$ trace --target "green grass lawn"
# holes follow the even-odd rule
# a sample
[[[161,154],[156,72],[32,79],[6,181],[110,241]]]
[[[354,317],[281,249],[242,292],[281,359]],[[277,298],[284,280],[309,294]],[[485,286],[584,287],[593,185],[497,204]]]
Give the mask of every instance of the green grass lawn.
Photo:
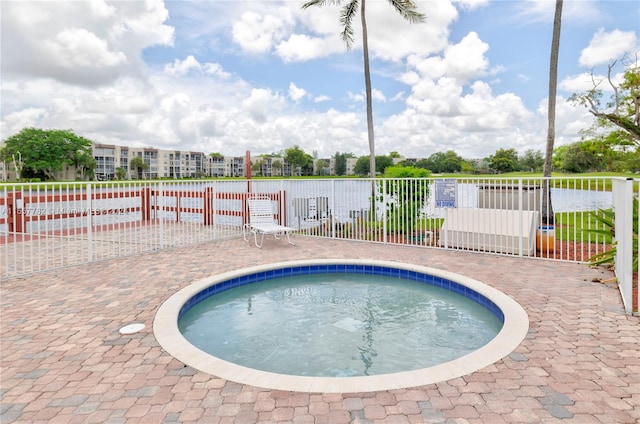
[[[555,213],[555,229],[556,237],[560,240],[573,242],[574,241],[579,242],[602,243],[611,244],[613,240],[611,234],[606,227],[589,212],[565,212],[565,213]],[[593,233],[592,230],[598,230],[603,231],[607,234]]]

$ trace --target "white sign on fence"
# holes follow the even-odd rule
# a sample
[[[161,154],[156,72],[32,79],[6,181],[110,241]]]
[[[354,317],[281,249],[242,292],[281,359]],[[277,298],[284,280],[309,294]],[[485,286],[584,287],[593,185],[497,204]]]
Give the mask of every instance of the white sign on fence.
[[[456,205],[456,179],[435,179],[435,203],[436,208],[454,208]]]

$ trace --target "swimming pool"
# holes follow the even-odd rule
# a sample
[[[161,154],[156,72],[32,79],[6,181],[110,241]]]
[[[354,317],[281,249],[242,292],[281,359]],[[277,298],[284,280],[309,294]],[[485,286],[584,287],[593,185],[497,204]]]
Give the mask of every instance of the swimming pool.
[[[233,381],[265,388],[312,392],[361,392],[418,386],[461,376],[491,364],[513,351],[524,338],[528,329],[528,319],[523,309],[508,296],[476,280],[449,272],[405,263],[365,260],[318,260],[286,262],[255,267],[213,276],[199,281],[181,290],[167,300],[159,309],[154,322],[154,332],[161,346],[169,353],[184,363],[202,371]],[[261,282],[265,285],[282,277],[305,276],[311,279],[322,274],[357,274],[368,277],[382,276],[413,284],[422,283],[435,288],[455,293],[479,305],[501,322],[502,326],[496,336],[489,342],[468,353],[449,361],[431,366],[427,364],[422,368],[387,372],[383,370],[381,374],[348,376],[350,372],[338,371],[337,376],[315,375],[294,375],[281,369],[273,370],[262,370],[238,364],[207,353],[190,343],[180,331],[179,319],[207,299],[215,299],[215,295],[236,287],[249,288],[252,283]],[[366,323],[364,319],[347,317],[334,320],[331,324],[339,329],[334,332],[360,332]],[[277,349],[279,340],[271,340],[271,346]],[[251,289],[262,285],[257,283]]]

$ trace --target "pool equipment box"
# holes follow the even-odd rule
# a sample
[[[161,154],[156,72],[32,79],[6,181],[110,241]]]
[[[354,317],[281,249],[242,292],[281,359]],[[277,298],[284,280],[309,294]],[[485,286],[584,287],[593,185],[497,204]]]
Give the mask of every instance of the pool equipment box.
[[[440,233],[439,245],[445,247],[463,248],[493,252],[526,255],[530,256],[535,254],[536,233],[538,218],[538,211],[516,211],[500,209],[470,208],[454,208],[446,210],[446,214]],[[522,244],[519,242],[522,237]]]
[[[494,209],[501,209],[517,211],[521,208],[524,210],[541,212],[542,198],[541,186],[535,185],[495,184],[488,184],[479,186],[478,197],[478,204],[479,208]]]

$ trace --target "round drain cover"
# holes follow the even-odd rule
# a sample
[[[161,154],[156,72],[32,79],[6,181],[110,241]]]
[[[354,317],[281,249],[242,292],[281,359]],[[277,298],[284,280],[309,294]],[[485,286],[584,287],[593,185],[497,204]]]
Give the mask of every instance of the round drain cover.
[[[137,333],[145,328],[145,325],[140,323],[135,323],[124,326],[119,331],[119,332],[124,335]]]

